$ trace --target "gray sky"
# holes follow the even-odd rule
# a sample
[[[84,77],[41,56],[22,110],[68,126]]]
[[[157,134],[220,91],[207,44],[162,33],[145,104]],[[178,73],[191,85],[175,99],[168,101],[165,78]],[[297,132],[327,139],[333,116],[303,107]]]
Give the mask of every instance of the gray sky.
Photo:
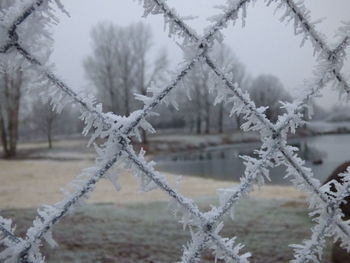
[[[286,25],[278,20],[283,13],[279,11],[274,15],[275,6],[266,7],[263,0],[259,0],[255,5],[248,8],[247,13],[246,26],[242,28],[240,19],[235,26],[230,25],[224,32],[225,36],[224,42],[231,47],[236,55],[246,67],[247,71],[254,77],[260,74],[273,74],[280,78],[285,87],[292,92],[296,88],[300,87],[305,79],[310,78],[315,61],[309,41],[300,49],[301,36],[294,36],[293,30],[293,23]],[[127,25],[134,22],[143,21],[151,26],[154,36],[154,52],[163,47],[167,50],[175,68],[182,57],[182,51],[164,31],[163,20],[162,16],[151,15],[147,18],[142,18],[143,8],[136,0],[61,0],[72,17],[57,13],[61,21],[57,26],[53,28],[55,42],[52,60],[56,65],[56,72],[75,89],[85,87],[88,83],[85,78],[82,61],[91,51],[90,31],[92,26],[104,21],[111,21],[119,25]],[[316,27],[325,34],[330,44],[336,41],[334,34],[341,21],[350,21],[350,0],[305,0],[306,4],[311,11],[312,19],[328,18]],[[190,15],[199,16],[194,20],[187,21],[200,33],[209,23],[206,18],[221,12],[213,7],[226,1],[222,0],[168,0],[169,5],[175,7],[179,14],[186,16]],[[328,88],[324,92],[325,96],[318,101],[321,105],[329,107],[337,101],[338,93]],[[347,59],[343,72],[350,76],[350,63]]]

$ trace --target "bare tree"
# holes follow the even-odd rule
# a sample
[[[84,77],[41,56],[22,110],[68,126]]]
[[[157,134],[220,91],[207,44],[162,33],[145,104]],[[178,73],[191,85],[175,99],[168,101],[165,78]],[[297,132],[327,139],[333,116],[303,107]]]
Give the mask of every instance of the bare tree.
[[[155,82],[162,81],[166,78],[164,72],[168,65],[168,61],[166,51],[162,50],[156,58],[154,62],[150,63],[149,55],[152,44],[152,34],[150,28],[141,23],[138,23],[131,28],[134,35],[133,39],[133,55],[135,56],[136,70],[134,76],[136,83],[136,91],[142,95],[147,95],[147,90],[151,85],[155,85]],[[146,132],[142,129],[142,141],[147,144],[147,139]]]
[[[134,99],[134,93],[138,92],[145,95],[150,84],[160,77],[161,71],[167,66],[167,60],[164,52],[151,63],[149,58],[149,54],[152,47],[152,35],[149,27],[141,23],[133,24],[125,27],[121,27],[110,23],[109,24],[103,23],[94,27],[91,34],[92,40],[93,52],[84,62],[85,71],[90,82],[94,85],[101,100],[107,105],[107,109],[118,114],[129,115],[136,102]]]
[[[102,100],[106,106],[106,110],[108,110],[117,113],[122,113],[122,106],[121,108],[122,99],[121,94],[117,94],[118,70],[118,66],[116,58],[117,37],[115,28],[113,24],[100,24],[92,29],[91,34],[93,51],[93,54],[85,59],[84,64],[84,68],[88,78],[96,88],[98,95]]]
[[[254,101],[258,107],[263,106],[267,106],[266,114],[267,118],[274,122],[277,120],[279,114],[280,114],[284,111],[280,107],[280,101],[290,101],[291,97],[289,93],[284,89],[283,85],[278,78],[272,75],[261,75],[254,79],[250,88],[250,93],[251,97]]]
[[[15,156],[16,154],[18,131],[18,121],[21,95],[23,83],[23,74],[21,65],[17,65],[3,61],[0,72],[0,134],[3,151],[5,158],[10,158]],[[5,0],[0,1],[0,11],[4,10],[11,5],[11,1]]]
[[[23,72],[20,66],[16,67],[4,66],[0,75],[0,125],[1,141],[5,158],[11,158],[15,156],[17,147],[18,127],[18,123],[20,106],[21,96],[23,88]]]
[[[192,98],[190,103],[187,102],[185,103],[191,116],[194,132],[198,134],[202,133],[203,129],[203,124],[205,124],[206,117],[206,113],[209,114],[210,112],[210,104],[207,108],[206,100],[208,100],[208,93],[206,87],[208,83],[209,77],[207,68],[202,68],[199,66],[195,66],[192,70],[188,75],[187,81],[188,88],[191,88],[192,92]]]
[[[187,79],[187,84],[192,90],[193,95],[192,102],[186,106],[190,109],[192,121],[191,122],[196,133],[209,133],[214,125],[218,132],[222,133],[224,129],[225,116],[227,112],[226,106],[222,103],[214,107],[212,103],[214,99],[214,95],[208,92],[210,86],[215,85],[213,86],[223,85],[221,80],[214,79],[214,84],[210,74],[212,70],[205,66],[197,66],[192,70]],[[243,65],[235,56],[230,48],[222,43],[215,46],[211,55],[219,66],[224,69],[225,74],[230,75],[233,81],[238,84],[245,89],[247,76]]]
[[[247,89],[249,80],[249,76],[246,73],[245,67],[239,60],[235,55],[230,47],[224,44],[218,44],[213,50],[212,55],[215,59],[217,64],[221,68],[222,68],[227,75],[231,75],[232,81],[238,84],[241,89]],[[218,132],[223,134],[224,130],[225,117],[229,111],[226,109],[225,104],[221,103],[217,106],[219,108],[217,120],[218,120]],[[236,121],[236,127],[239,128],[242,121],[240,116],[236,115],[234,117]],[[215,83],[214,85],[223,85],[220,80],[219,83]]]
[[[31,70],[30,65],[23,55],[21,55],[11,48],[6,54],[2,54],[0,64],[0,135],[4,156],[6,158],[12,158],[16,156],[17,150],[17,142],[19,134],[19,118],[25,113],[21,109],[29,100],[22,101],[23,95],[27,89],[29,83],[35,80],[40,80],[41,74]],[[38,22],[30,24],[21,24],[21,27],[36,27],[32,25],[39,25],[38,27],[44,35],[38,34],[34,32],[22,35],[27,40],[24,46],[27,51],[32,51],[44,66],[50,55],[49,48],[52,42],[50,37],[49,25],[44,23],[46,16],[39,16]],[[18,1],[5,0],[0,0],[0,12],[5,13]],[[39,86],[39,82],[35,84]]]
[[[31,122],[34,127],[33,128],[37,135],[44,135],[47,139],[48,144],[48,148],[51,149],[53,146],[52,141],[53,143],[53,133],[56,127],[59,115],[58,114],[58,113],[53,110],[52,111],[52,106],[47,102],[42,102],[41,100],[37,100],[33,105]]]

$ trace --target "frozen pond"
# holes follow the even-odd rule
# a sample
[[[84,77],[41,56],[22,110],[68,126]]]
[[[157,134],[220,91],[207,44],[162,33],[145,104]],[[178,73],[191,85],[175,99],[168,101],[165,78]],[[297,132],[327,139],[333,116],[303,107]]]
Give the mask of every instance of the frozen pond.
[[[157,166],[158,170],[184,175],[188,175],[212,178],[237,181],[243,173],[245,167],[238,155],[252,155],[254,149],[256,149],[261,145],[258,143],[242,143],[239,144],[215,147],[211,147],[200,151],[192,151],[166,155],[156,156]],[[316,177],[324,181],[335,168],[342,163],[350,160],[350,134],[340,134],[338,135],[324,135],[291,140],[289,143],[296,146],[301,149],[299,154],[304,158],[311,159],[305,163],[307,166],[312,168]],[[284,167],[278,167],[271,170],[270,175],[273,184],[290,184],[289,180],[283,179],[284,171]],[[316,164],[321,158],[322,164]]]

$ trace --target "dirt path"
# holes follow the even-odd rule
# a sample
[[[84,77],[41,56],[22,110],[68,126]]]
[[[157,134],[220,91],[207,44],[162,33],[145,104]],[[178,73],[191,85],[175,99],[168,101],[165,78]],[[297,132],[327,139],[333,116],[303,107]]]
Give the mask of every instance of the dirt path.
[[[51,204],[61,199],[62,195],[60,188],[64,187],[79,174],[82,169],[94,164],[90,161],[64,161],[30,160],[8,161],[0,160],[0,208],[24,208],[37,207],[43,204]],[[123,189],[119,192],[116,192],[112,184],[107,180],[103,180],[97,185],[97,189],[93,192],[88,200],[89,203],[113,203],[117,204],[138,203],[146,203],[156,201],[168,200],[168,196],[159,190],[144,193],[139,191],[137,179],[128,172],[120,169],[112,171],[120,176],[119,182]],[[235,185],[235,183],[225,181],[183,176],[179,189],[184,195],[194,198],[211,197],[215,196],[216,189],[225,188]],[[260,189],[253,192],[252,196],[259,198],[272,199],[297,199],[304,200],[305,195],[292,187],[286,186],[265,186]],[[176,175],[165,174],[173,186],[176,185]]]

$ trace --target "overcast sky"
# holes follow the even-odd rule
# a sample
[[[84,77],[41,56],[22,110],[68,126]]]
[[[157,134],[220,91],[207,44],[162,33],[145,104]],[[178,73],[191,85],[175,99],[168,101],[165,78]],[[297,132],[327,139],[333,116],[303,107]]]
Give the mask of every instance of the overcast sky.
[[[240,21],[234,26],[230,25],[224,32],[225,36],[224,42],[231,47],[238,58],[246,67],[247,71],[254,77],[260,74],[273,74],[280,78],[285,87],[292,92],[303,84],[304,80],[310,78],[315,61],[310,43],[306,43],[304,47],[300,48],[301,37],[294,36],[292,23],[287,25],[278,21],[282,14],[281,10],[274,14],[275,6],[266,7],[263,0],[259,0],[255,5],[248,8],[246,26],[242,28]],[[61,0],[72,17],[57,13],[61,21],[57,26],[53,28],[55,44],[52,60],[56,65],[56,72],[74,88],[80,88],[88,85],[81,62],[91,51],[90,31],[92,27],[100,22],[109,21],[119,25],[126,25],[140,21],[147,23],[151,26],[154,37],[154,53],[162,47],[166,48],[175,69],[182,56],[182,51],[175,43],[173,39],[169,39],[164,29],[162,16],[151,16],[142,19],[143,9],[138,0]],[[312,19],[327,18],[316,28],[325,34],[330,44],[336,42],[335,33],[341,21],[350,21],[350,0],[305,0],[306,4],[311,11]],[[168,0],[168,4],[176,8],[179,14],[184,16],[193,15],[199,17],[187,22],[200,33],[206,26],[210,25],[206,18],[218,13],[214,6],[226,2],[223,0]],[[338,93],[328,89],[323,93],[327,96],[317,101],[324,106],[329,107],[337,101]],[[350,64],[347,59],[344,69],[344,74],[350,75]]]

